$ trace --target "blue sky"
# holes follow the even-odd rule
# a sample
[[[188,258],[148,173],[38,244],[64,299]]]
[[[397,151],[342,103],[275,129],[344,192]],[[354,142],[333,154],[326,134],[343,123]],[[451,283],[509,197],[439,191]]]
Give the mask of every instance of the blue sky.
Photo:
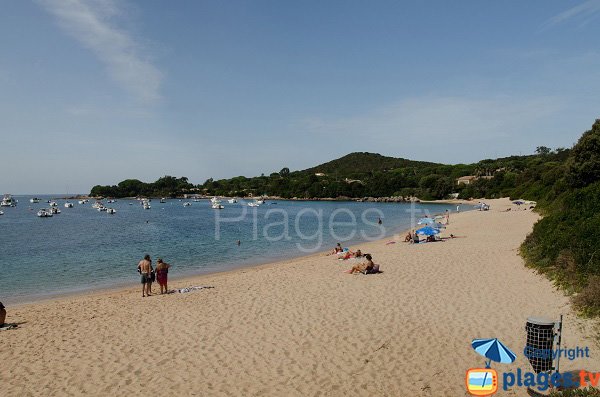
[[[0,134],[0,193],[87,192],[94,184],[115,184],[128,177],[152,181],[163,175],[187,176],[196,184],[210,177],[253,176],[286,168],[303,169],[355,151],[370,151],[392,156],[449,163],[467,162],[513,154],[532,153],[536,146],[570,147],[600,114],[598,96],[600,88],[600,1],[371,1],[115,1],[43,0],[35,1],[7,1],[0,4]]]

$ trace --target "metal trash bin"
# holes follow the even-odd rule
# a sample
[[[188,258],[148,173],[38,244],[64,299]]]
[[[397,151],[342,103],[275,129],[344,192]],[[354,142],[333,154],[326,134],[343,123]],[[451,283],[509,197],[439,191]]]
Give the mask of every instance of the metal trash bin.
[[[526,325],[527,338],[526,343],[525,352],[533,369],[537,373],[551,371],[554,369],[552,352],[554,347],[555,323],[554,321],[542,318],[528,317]]]

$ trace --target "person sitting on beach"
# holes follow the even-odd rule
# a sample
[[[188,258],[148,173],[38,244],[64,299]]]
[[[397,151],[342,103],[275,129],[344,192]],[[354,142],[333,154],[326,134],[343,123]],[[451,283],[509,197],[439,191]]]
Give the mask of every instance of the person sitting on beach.
[[[349,274],[369,272],[370,271],[374,268],[374,264],[372,260],[372,256],[370,254],[366,254],[365,256],[366,262],[353,266],[351,270],[348,272]]]
[[[150,256],[146,254],[143,260],[139,261],[137,269],[141,276],[142,292],[142,297],[149,296],[151,295],[151,288],[150,290],[152,268]]]
[[[163,261],[160,257],[157,261],[156,274],[156,278],[159,284],[161,290],[161,294],[169,292],[168,291],[167,286],[168,270],[171,266]],[[164,291],[163,293],[163,289],[164,287]]]
[[[354,257],[357,258],[359,258],[363,256],[363,255],[360,249],[359,249],[354,253]]]
[[[342,249],[341,243],[337,243],[337,244],[333,251],[329,254],[327,255],[333,255],[338,254],[342,252],[343,252],[343,247]]]
[[[2,303],[1,301],[0,303],[0,327],[4,325],[6,316],[6,312],[5,307]]]
[[[420,239],[417,233],[415,231],[412,235],[412,238],[411,243],[415,243],[415,244],[420,242]]]
[[[412,242],[413,236],[412,238],[412,233],[409,231],[405,237],[404,243],[405,242]]]

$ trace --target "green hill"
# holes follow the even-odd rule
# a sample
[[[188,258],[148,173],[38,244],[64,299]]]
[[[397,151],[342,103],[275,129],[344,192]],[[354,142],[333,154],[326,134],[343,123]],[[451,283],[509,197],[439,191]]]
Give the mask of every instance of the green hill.
[[[354,152],[342,157],[308,169],[303,172],[316,173],[337,174],[344,177],[359,174],[365,174],[379,171],[384,172],[395,169],[413,167],[420,167],[438,165],[433,163],[409,160],[400,158],[389,157],[374,153],[362,152]]]

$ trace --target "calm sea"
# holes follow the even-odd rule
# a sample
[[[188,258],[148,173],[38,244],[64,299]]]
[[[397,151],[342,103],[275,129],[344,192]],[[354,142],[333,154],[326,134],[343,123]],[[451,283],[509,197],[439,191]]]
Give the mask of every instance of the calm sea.
[[[117,213],[112,215],[92,209],[93,200],[81,206],[75,199],[73,208],[64,208],[65,200],[56,200],[62,213],[49,218],[39,218],[35,214],[39,208],[47,208],[49,196],[38,196],[42,201],[38,204],[30,204],[30,196],[14,196],[20,201],[16,208],[2,208],[4,215],[0,216],[0,301],[5,303],[28,302],[57,295],[138,283],[137,263],[147,252],[155,260],[160,257],[172,265],[170,278],[215,272],[297,256],[330,249],[340,240],[346,246],[368,240],[393,235],[411,227],[411,203],[378,203],[291,201],[268,202],[256,208],[247,207],[247,203],[229,204],[223,199],[224,210],[213,210],[207,200],[191,202],[191,206],[183,206],[184,201],[173,199],[163,203],[154,198],[150,210],[144,210],[137,200],[120,200],[107,206],[116,209]],[[417,216],[456,211],[456,205],[434,204],[416,204]],[[472,209],[463,205],[460,210]]]

